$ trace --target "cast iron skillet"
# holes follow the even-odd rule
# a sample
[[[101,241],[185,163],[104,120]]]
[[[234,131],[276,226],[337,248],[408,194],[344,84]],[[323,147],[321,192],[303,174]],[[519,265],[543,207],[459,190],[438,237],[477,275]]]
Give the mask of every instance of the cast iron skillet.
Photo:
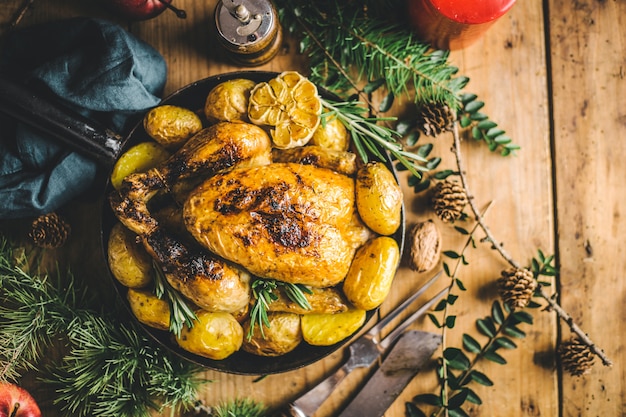
[[[106,166],[109,172],[120,155],[127,149],[140,142],[151,140],[145,132],[140,120],[125,138],[94,123],[33,92],[25,90],[23,86],[19,85],[0,77],[0,111],[7,113],[22,121],[41,129],[90,156]],[[309,365],[332,353],[347,343],[348,339],[331,346],[312,346],[302,342],[293,352],[277,357],[263,357],[250,354],[241,350],[223,360],[213,360],[196,355],[179,348],[169,332],[155,329],[139,323],[142,328],[158,343],[188,360],[211,369],[235,374],[258,375],[285,372]],[[187,108],[202,113],[206,97],[211,89],[222,82],[238,78],[246,78],[256,82],[268,81],[278,73],[258,71],[244,71],[223,74],[197,81],[182,88],[163,100],[161,104],[171,104]],[[106,260],[106,250],[111,229],[117,221],[105,197],[101,217],[101,235],[103,254]],[[126,289],[113,276],[109,270],[109,276],[120,297],[130,313],[130,308],[125,296]],[[393,236],[402,251],[405,236],[404,215],[403,209],[402,225]],[[325,99],[338,100],[331,93],[320,89],[320,93]],[[104,192],[107,197],[114,189],[108,180]],[[375,310],[368,311],[366,322],[375,314]],[[394,172],[391,160],[385,160],[388,167]]]

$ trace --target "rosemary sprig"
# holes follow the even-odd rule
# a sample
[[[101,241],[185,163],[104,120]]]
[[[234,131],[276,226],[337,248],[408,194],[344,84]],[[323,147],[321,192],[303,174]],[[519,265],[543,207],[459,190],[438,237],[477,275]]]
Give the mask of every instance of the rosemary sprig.
[[[256,278],[251,285],[252,293],[254,300],[250,315],[250,325],[247,337],[249,341],[253,337],[254,329],[258,324],[262,337],[266,337],[263,328],[270,326],[268,314],[269,306],[272,302],[278,299],[277,291],[282,288],[289,299],[294,302],[300,307],[306,309],[310,309],[311,307],[306,297],[305,293],[312,294],[311,289],[302,284],[294,284],[272,279],[264,279]]]
[[[189,328],[193,327],[194,323],[197,319],[195,312],[187,303],[180,293],[171,286],[167,280],[161,268],[156,264],[153,265],[155,273],[155,295],[160,299],[165,299],[168,303],[170,311],[170,325],[169,330],[178,337],[185,325]]]
[[[416,177],[421,177],[421,173],[428,170],[427,166],[428,160],[418,154],[406,151],[397,140],[400,136],[398,132],[377,123],[386,121],[397,120],[392,117],[365,117],[367,109],[358,102],[338,102],[322,99],[322,104],[326,112],[323,117],[336,117],[351,133],[353,142],[360,157],[364,162],[368,162],[372,155],[383,161],[387,159],[381,152],[387,151]]]

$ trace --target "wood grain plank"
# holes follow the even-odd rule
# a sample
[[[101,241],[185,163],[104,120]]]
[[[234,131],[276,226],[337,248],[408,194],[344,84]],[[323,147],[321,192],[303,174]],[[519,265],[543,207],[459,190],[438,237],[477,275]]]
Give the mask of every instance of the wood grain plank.
[[[626,130],[626,52],[626,3],[619,1],[570,1],[552,0],[549,4],[551,28],[551,51],[554,100],[554,138],[558,229],[562,304],[616,364],[625,363],[626,355],[623,348],[626,313],[624,306],[626,291],[623,275],[626,265],[623,246],[626,229],[623,210],[626,200],[623,181],[626,175],[623,157],[626,152],[624,137]],[[604,367],[597,362],[589,375],[579,378],[563,375],[563,416],[623,415],[625,403],[625,382],[623,366],[617,365],[612,369]],[[568,339],[571,335],[564,325],[563,338]]]
[[[462,147],[469,183],[476,205],[482,209],[492,203],[486,216],[487,224],[509,253],[522,265],[526,266],[539,248],[549,253],[554,251],[554,240],[552,210],[551,162],[543,18],[542,6],[535,2],[518,2],[510,12],[496,23],[478,43],[466,49],[452,53],[451,60],[459,65],[459,73],[471,77],[466,91],[476,93],[486,104],[484,110],[522,148],[516,156],[504,158],[489,152],[484,145],[467,138]],[[481,364],[478,369],[493,379],[495,386],[490,388],[474,387],[485,403],[469,408],[470,414],[475,416],[526,415],[558,416],[558,386],[553,372],[554,360],[553,349],[556,338],[556,324],[553,315],[533,311],[535,320],[527,339],[519,341],[517,350],[502,352],[509,364],[503,366],[490,363]],[[468,252],[469,267],[461,269],[460,276],[468,287],[468,293],[453,309],[458,316],[457,327],[447,336],[451,346],[459,346],[462,332],[470,333],[482,342],[481,336],[476,333],[474,320],[488,315],[492,301],[498,298],[494,282],[508,265],[487,245],[479,243],[479,248]],[[459,251],[463,242],[451,231],[444,231],[444,239],[450,248]],[[436,143],[442,156],[450,146],[450,140],[441,137]],[[451,168],[455,168],[450,158],[446,156],[444,163]],[[397,404],[393,415],[401,415]]]
[[[555,90],[555,126],[568,126],[566,131],[556,130],[557,171],[560,254],[568,276],[577,277],[580,270],[586,278],[564,286],[563,299],[591,329],[606,328],[598,341],[603,345],[624,331],[619,319],[605,327],[606,315],[593,310],[603,302],[605,279],[618,292],[610,299],[618,317],[623,318],[623,284],[616,280],[625,265],[619,243],[625,227],[619,216],[623,198],[618,192],[624,172],[618,160],[623,147],[616,132],[624,132],[624,33],[621,27],[625,10],[617,1],[594,2],[592,14],[579,10],[569,13],[570,6],[563,0],[553,0],[551,7],[566,20],[552,28],[552,52],[562,58],[553,58],[553,68],[563,80]],[[502,158],[487,151],[483,145],[465,141],[463,148],[469,179],[476,202],[481,208],[494,201],[486,218],[493,231],[519,263],[526,265],[538,247],[551,254],[555,248],[552,190],[552,163],[542,5],[538,2],[518,2],[511,12],[492,27],[481,41],[466,50],[453,53],[451,59],[471,81],[467,91],[474,91],[487,103],[485,111],[523,148],[516,157]],[[554,371],[554,350],[557,322],[551,313],[535,312],[535,324],[518,350],[504,353],[509,362],[507,366],[490,365],[481,369],[495,381],[495,387],[478,391],[485,403],[471,410],[473,416],[557,416],[559,411],[557,386]],[[239,69],[224,59],[211,32],[213,10],[217,1],[176,0],[177,6],[187,10],[188,18],[183,21],[168,13],[147,21],[123,25],[162,52],[170,68],[165,94],[203,77]],[[209,406],[231,398],[252,397],[274,407],[292,398],[329,372],[337,363],[338,353],[311,367],[261,379],[206,371],[206,377],[211,380],[199,397]],[[484,243],[467,255],[471,265],[460,272],[469,292],[455,308],[460,323],[448,337],[449,344],[459,346],[462,331],[475,334],[473,319],[488,314],[491,302],[498,297],[493,283],[507,264]],[[587,407],[600,415],[619,415],[623,401],[623,374],[601,372],[592,380],[566,381],[565,392],[572,405],[564,415],[576,415]],[[89,15],[115,18],[98,6],[82,0],[39,1],[25,19],[24,25],[70,16]],[[386,415],[404,416],[404,403],[418,393],[433,392],[436,383],[432,371],[416,379]],[[399,302],[427,277],[402,268],[384,312]],[[278,71],[289,69],[307,70],[304,58],[295,54],[295,44],[289,42],[281,55],[259,69]],[[405,187],[410,222],[434,217],[425,196],[415,196]],[[578,116],[583,97],[615,103],[610,118],[589,103],[582,118]],[[436,152],[445,158],[442,166],[453,167],[449,134],[435,140]],[[449,227],[443,225],[446,248],[460,250],[464,240]],[[356,384],[351,380],[322,412],[329,416]],[[96,230],[86,229],[78,235],[83,239],[98,239]],[[575,33],[590,20],[595,20],[591,33]],[[610,70],[598,69],[600,57],[611,59]],[[598,258],[605,253],[618,261],[601,265]],[[584,145],[590,145],[578,138],[594,138],[593,155]],[[77,239],[68,260],[82,253]],[[611,353],[618,354],[622,342],[608,344]],[[79,218],[87,211],[81,205],[72,212]],[[573,77],[585,90],[571,89]],[[596,261],[590,260],[585,248],[592,248]],[[599,130],[613,141],[596,137]],[[421,326],[434,331],[433,326],[423,321]],[[619,34],[612,40],[605,37],[613,32]],[[90,247],[91,259],[99,249]],[[86,216],[78,224],[89,224]],[[584,41],[591,44],[586,48],[579,44]]]

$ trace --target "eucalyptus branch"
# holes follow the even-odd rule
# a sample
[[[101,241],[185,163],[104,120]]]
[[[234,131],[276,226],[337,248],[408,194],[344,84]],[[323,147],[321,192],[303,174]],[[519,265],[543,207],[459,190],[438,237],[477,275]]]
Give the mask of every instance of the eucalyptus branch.
[[[456,286],[464,292],[465,288],[458,277],[457,273],[461,266],[466,263],[464,254],[470,246],[475,246],[474,234],[480,225],[476,222],[470,231],[468,231],[457,226],[457,231],[468,236],[461,250],[460,254],[455,253],[453,254],[449,253],[447,254],[456,260],[454,268],[451,272],[444,262],[444,268],[447,275],[451,278],[448,290],[448,294],[452,294],[452,290]],[[455,317],[449,315],[449,307],[455,303],[457,295],[452,297],[448,296],[448,299],[442,300],[435,310],[441,310],[443,306],[443,322],[446,325],[441,325],[442,331],[442,346],[446,347],[447,331],[449,322],[448,317]],[[441,375],[442,379],[441,394],[442,403],[447,406],[447,391],[448,387],[447,368],[447,361],[442,360],[442,370]],[[489,203],[483,213],[484,216],[491,206],[491,203]],[[431,315],[431,319],[435,318]]]
[[[459,176],[468,199],[468,204],[476,220],[492,245],[495,250],[499,252],[503,259],[509,263],[514,268],[521,269],[520,264],[504,249],[502,244],[498,242],[478,210],[468,184],[468,181],[460,148],[460,138],[458,124],[456,121],[453,125],[453,132],[454,144],[452,149],[455,156]],[[540,297],[544,299],[562,320],[569,326],[570,330],[578,336],[583,343],[587,345],[594,354],[599,357],[605,366],[612,366],[612,362],[606,355],[574,321],[572,317],[549,295],[545,293],[541,287],[537,292]]]

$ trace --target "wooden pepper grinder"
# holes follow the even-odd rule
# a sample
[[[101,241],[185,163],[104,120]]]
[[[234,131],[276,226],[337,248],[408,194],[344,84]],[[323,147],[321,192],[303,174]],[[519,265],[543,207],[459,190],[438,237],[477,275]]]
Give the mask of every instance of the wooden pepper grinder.
[[[270,0],[221,0],[216,7],[215,16],[215,21],[219,40],[235,63],[247,66],[255,66],[264,64],[274,57],[280,48],[282,40],[282,31],[275,8]]]
[[[484,34],[489,27],[499,18],[514,6],[515,0],[408,0],[408,11],[413,28],[419,37],[437,49],[454,50],[465,48],[473,43]]]

